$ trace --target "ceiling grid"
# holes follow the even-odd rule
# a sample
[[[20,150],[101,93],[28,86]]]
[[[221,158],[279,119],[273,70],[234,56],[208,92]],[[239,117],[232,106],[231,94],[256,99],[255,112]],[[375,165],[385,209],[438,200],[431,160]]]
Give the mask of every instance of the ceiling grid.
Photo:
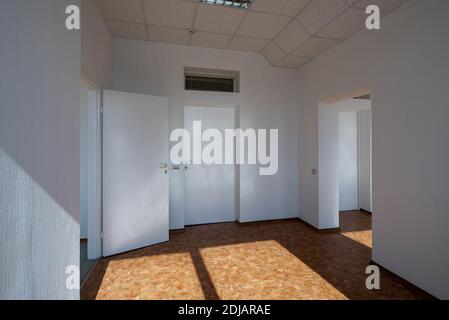
[[[355,34],[364,28],[365,17],[364,8],[370,4],[378,4],[384,16],[405,4],[408,0],[253,0],[248,9],[203,3],[199,0],[95,0],[98,8],[111,32],[113,37],[186,45],[253,52],[261,54],[273,67],[298,68]]]

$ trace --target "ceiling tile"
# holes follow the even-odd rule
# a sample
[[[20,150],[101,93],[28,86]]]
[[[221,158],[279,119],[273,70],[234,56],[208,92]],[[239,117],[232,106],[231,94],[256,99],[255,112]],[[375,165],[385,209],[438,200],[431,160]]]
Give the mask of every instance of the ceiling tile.
[[[327,39],[313,37],[292,53],[293,56],[297,56],[313,58],[318,56],[325,52],[339,43],[341,41],[337,40]]]
[[[298,19],[310,33],[315,33],[317,32],[345,10],[347,7],[346,3],[341,0],[314,0],[299,14]]]
[[[144,24],[144,17],[141,0],[96,0],[97,7],[105,20],[113,20],[129,22],[140,23]]]
[[[178,29],[165,27],[153,26],[149,26],[148,28],[149,40],[159,42],[179,44],[184,44],[184,45],[188,44],[190,38],[190,34],[188,30],[184,29]]]
[[[365,10],[367,6],[372,5],[377,5],[380,9],[382,13],[387,14],[395,10],[403,5],[408,2],[410,1],[408,0],[361,0],[354,4],[354,7],[360,8]]]
[[[280,62],[281,63],[276,64],[276,66],[288,68],[299,68],[311,60],[306,58],[300,57],[289,56]]]
[[[132,39],[141,40],[147,40],[146,28],[144,24],[139,24],[123,22],[111,21],[106,21],[106,23],[111,32],[113,37]]]
[[[214,33],[231,34],[235,33],[246,13],[245,11],[240,9],[223,7],[211,5],[199,5],[195,20],[195,28],[201,31],[214,32]]]
[[[320,31],[318,35],[324,37],[339,39],[345,40],[364,28],[365,24],[366,16],[363,10],[350,8]]]
[[[291,16],[292,17],[297,15],[307,4],[311,0],[275,0],[277,1],[269,0],[257,0],[250,6],[251,10],[257,11],[274,14]]]
[[[281,31],[281,32],[274,40],[283,51],[288,54],[297,48],[309,38],[310,34],[295,20],[291,21],[285,29]]]
[[[259,52],[267,45],[270,40],[259,39],[253,38],[248,38],[236,36],[231,40],[227,48],[232,50],[247,51],[255,52]]]
[[[288,17],[279,16],[253,12],[249,12],[243,21],[237,33],[238,35],[243,36],[259,38],[267,39],[271,39],[279,33],[288,23],[291,19]]]
[[[262,52],[263,56],[265,57],[267,61],[273,65],[276,65],[280,63],[286,56],[286,54],[273,42],[272,42],[266,46]]]
[[[213,33],[201,32],[196,32],[196,33],[192,35],[191,41],[190,44],[194,46],[204,47],[217,48],[226,48],[228,44],[232,37],[233,36]]]
[[[144,0],[145,15],[149,24],[161,26],[181,28],[188,28],[192,27],[195,13],[198,3],[181,0]]]

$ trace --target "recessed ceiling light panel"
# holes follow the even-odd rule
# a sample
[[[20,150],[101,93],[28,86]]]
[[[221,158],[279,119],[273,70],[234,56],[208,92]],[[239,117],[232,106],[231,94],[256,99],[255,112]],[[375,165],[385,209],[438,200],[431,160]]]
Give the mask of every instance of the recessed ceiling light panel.
[[[248,9],[250,7],[252,0],[233,0],[235,1],[227,0],[199,0],[203,3],[207,4],[224,6],[237,8]]]

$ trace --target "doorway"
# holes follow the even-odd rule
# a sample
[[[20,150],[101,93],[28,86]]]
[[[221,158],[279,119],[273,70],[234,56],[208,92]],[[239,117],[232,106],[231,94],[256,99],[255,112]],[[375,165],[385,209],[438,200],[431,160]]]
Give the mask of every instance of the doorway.
[[[318,172],[319,184],[319,229],[330,229],[339,228],[339,212],[343,211],[360,210],[362,201],[365,210],[371,211],[371,124],[371,99],[369,95],[362,98],[352,98],[329,102],[320,102],[319,111],[319,168]]]
[[[226,222],[231,222],[236,220],[235,206],[236,170],[235,164],[213,164],[209,165],[188,163],[186,167],[185,176],[185,225],[191,225]],[[194,121],[201,121],[201,130],[214,129],[218,130],[223,138],[225,137],[225,129],[235,129],[235,112],[234,108],[226,107],[205,107],[187,106],[184,110],[184,127],[193,137],[193,125]],[[203,143],[202,148],[209,143]]]
[[[347,110],[339,113],[339,208],[340,212],[360,210],[372,212],[371,197],[371,182],[372,178],[371,167],[371,104],[369,97],[362,99],[358,98],[346,103],[344,101],[339,108]]]

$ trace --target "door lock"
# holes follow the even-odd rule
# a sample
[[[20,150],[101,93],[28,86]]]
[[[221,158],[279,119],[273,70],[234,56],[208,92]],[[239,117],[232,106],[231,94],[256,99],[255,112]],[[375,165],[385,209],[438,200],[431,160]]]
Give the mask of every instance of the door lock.
[[[169,173],[168,172],[168,164],[166,163],[161,163],[159,166],[159,168],[164,170],[165,174]]]

